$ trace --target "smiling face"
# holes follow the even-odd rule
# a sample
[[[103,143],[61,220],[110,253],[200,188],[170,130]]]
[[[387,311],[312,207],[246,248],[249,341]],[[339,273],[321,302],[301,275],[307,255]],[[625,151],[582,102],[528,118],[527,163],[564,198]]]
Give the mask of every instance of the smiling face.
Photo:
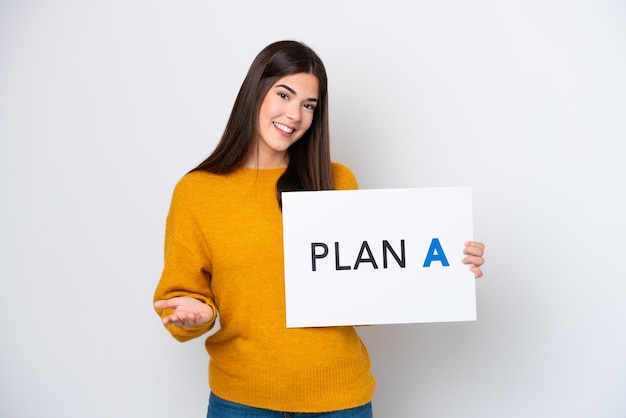
[[[280,78],[270,89],[264,98],[260,108],[258,119],[258,150],[252,147],[251,153],[247,157],[245,166],[263,168],[269,168],[285,166],[288,162],[287,149],[294,143],[302,137],[312,124],[314,112],[319,99],[319,82],[316,76],[306,73],[297,73]]]

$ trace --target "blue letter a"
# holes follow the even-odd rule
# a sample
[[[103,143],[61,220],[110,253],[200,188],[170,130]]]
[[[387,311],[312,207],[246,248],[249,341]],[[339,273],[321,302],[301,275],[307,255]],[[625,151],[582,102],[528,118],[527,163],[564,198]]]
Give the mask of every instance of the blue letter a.
[[[433,238],[430,245],[423,267],[430,267],[432,261],[440,261],[444,267],[450,266],[444,252],[438,239],[439,238]]]

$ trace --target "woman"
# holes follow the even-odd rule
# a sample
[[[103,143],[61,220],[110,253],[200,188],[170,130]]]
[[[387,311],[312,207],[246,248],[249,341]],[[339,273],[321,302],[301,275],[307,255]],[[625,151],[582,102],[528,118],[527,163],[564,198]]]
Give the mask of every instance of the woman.
[[[330,160],[329,143],[327,81],[324,65],[312,49],[299,42],[281,41],[269,45],[255,58],[241,87],[222,138],[212,154],[177,183],[166,225],[164,269],[156,291],[154,306],[166,327],[177,340],[184,341],[200,336],[212,328],[219,312],[221,328],[205,340],[209,357],[209,381],[211,392],[207,417],[280,417],[323,412],[325,417],[370,417],[375,381],[370,372],[370,361],[367,351],[353,327],[286,329],[280,192],[293,190],[356,189],[358,183],[349,168]],[[470,241],[466,246],[464,262],[480,277],[484,245]]]

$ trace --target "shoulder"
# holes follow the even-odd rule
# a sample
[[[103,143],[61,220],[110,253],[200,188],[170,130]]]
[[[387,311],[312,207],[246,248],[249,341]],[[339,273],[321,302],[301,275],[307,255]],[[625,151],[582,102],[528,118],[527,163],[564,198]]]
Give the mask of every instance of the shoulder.
[[[358,183],[356,177],[352,171],[346,166],[340,163],[336,162],[331,162],[331,168],[333,179],[335,189],[340,190],[349,190],[358,189]]]
[[[174,192],[175,195],[182,194],[194,193],[203,188],[209,187],[218,180],[218,175],[213,174],[205,171],[194,171],[186,174],[178,181],[175,187]]]
[[[207,199],[211,199],[212,196],[219,192],[224,188],[223,183],[223,176],[203,171],[194,171],[184,175],[175,185],[172,197],[172,205],[182,207],[192,207],[197,204],[201,205],[205,204]]]
[[[192,228],[196,227],[201,223],[211,218],[216,213],[220,211],[219,207],[220,203],[228,199],[228,188],[225,181],[225,176],[204,171],[193,171],[182,176],[175,185],[171,198],[168,216],[168,225],[172,227],[177,224],[176,228]]]

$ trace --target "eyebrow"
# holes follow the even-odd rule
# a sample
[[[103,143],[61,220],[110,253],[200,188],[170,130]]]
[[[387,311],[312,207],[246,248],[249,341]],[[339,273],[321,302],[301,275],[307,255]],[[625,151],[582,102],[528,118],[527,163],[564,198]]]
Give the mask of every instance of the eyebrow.
[[[295,95],[297,95],[296,91],[287,85],[283,84],[279,84],[281,85],[277,85],[274,87],[280,87],[284,88],[290,92]],[[318,102],[318,99],[316,98],[308,98],[307,101],[311,101]]]

